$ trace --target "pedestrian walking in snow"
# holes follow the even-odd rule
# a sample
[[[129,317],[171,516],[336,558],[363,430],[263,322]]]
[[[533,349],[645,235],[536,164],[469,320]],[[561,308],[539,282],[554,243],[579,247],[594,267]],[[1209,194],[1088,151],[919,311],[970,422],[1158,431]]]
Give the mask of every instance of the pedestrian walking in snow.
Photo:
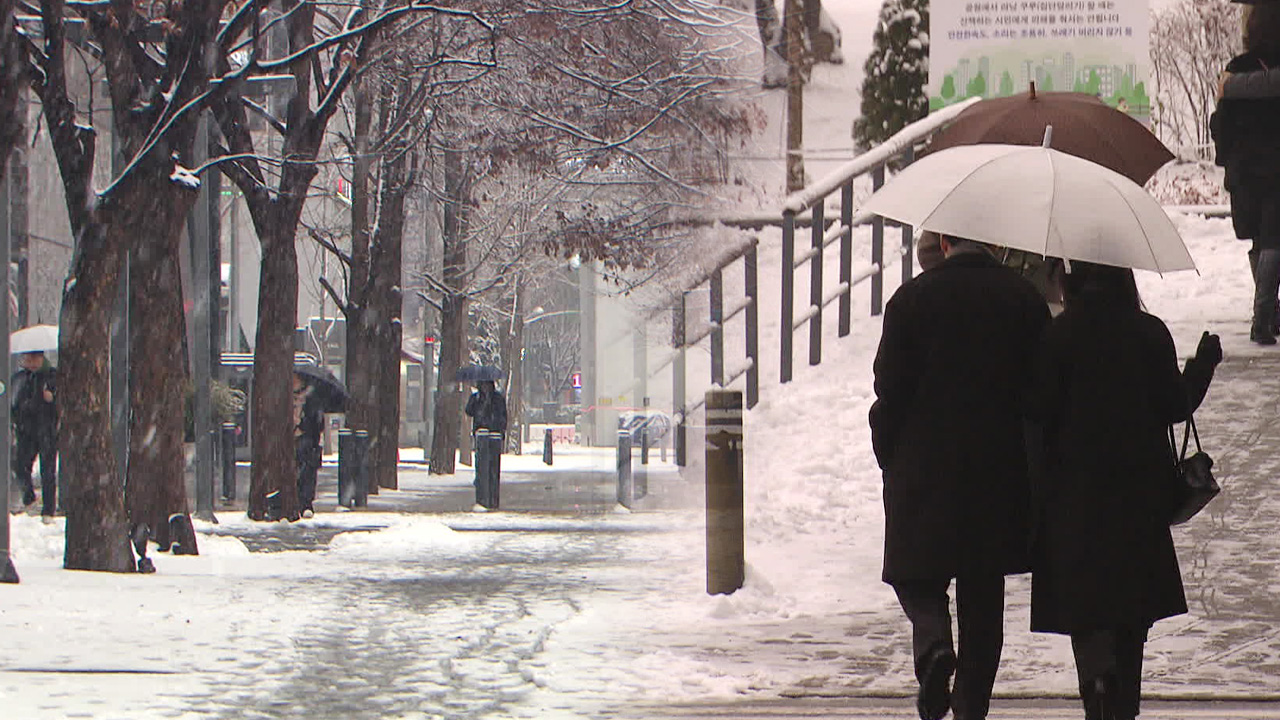
[[[477,451],[476,472],[476,504],[486,510],[497,509],[499,505],[500,463],[507,423],[507,410],[505,398],[497,390],[493,380],[481,380],[476,383],[476,392],[471,394],[465,408],[466,413],[473,420],[473,434]]]
[[[1210,123],[1215,145],[1217,164],[1225,168],[1225,186],[1230,194],[1234,228],[1237,238],[1253,241],[1248,256],[1254,287],[1250,340],[1261,345],[1276,345],[1280,322],[1277,316],[1277,296],[1280,292],[1280,127],[1276,120],[1280,115],[1280,83],[1274,82],[1275,73],[1267,71],[1280,67],[1280,5],[1269,3],[1247,8],[1244,37],[1245,53],[1232,59],[1226,69],[1230,75],[1223,80],[1223,92]]]
[[[957,720],[985,719],[1002,649],[1004,575],[1027,572],[1030,494],[1025,450],[1022,388],[1026,387],[1039,334],[1051,318],[1047,304],[1033,284],[994,258],[987,246],[944,235],[939,241],[946,259],[902,286],[886,305],[881,341],[874,364],[876,402],[869,411],[873,448],[883,474],[883,497],[886,517],[883,580],[892,585],[913,628],[912,648],[919,689],[917,708],[923,720],[937,720],[953,709]],[[955,580],[959,642],[954,644],[947,591]]]
[[[1170,425],[1185,420],[1201,403],[1223,353],[1217,336],[1204,332],[1196,353],[1180,374],[1172,336],[1159,318],[1143,312],[1132,270],[1075,262],[1065,281],[1066,307],[1043,334],[1027,411],[1043,440],[1030,450],[1036,487],[1031,630],[1070,635],[1087,720],[1133,720],[1139,713],[1142,654],[1148,630],[1156,620],[1184,613],[1187,609],[1169,523],[1174,494]]]
[[[18,355],[19,368],[11,377],[11,416],[15,442],[12,461],[12,469],[22,489],[24,507],[33,504],[36,499],[32,476],[33,463],[38,456],[40,462],[42,517],[53,518],[57,507],[57,437],[56,369],[49,365],[43,352],[29,352]]]
[[[314,502],[318,472],[322,462],[321,438],[323,427],[323,408],[321,398],[312,385],[299,373],[295,372],[293,376],[293,394],[295,453],[297,472],[297,490],[302,516],[307,519],[314,515]]]

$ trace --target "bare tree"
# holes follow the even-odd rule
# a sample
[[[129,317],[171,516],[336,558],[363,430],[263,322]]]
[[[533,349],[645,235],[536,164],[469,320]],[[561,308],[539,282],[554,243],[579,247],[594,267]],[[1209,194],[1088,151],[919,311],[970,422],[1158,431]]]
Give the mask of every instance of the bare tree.
[[[75,399],[74,410],[60,413],[59,444],[62,469],[68,476],[66,547],[64,561],[66,568],[128,572],[135,569],[127,538],[128,522],[122,483],[114,461],[109,408],[109,335],[123,256],[142,247],[159,258],[173,253],[199,183],[182,162],[190,163],[198,115],[190,110],[210,93],[207,50],[223,10],[221,0],[202,0],[160,7],[44,0],[39,4],[40,32],[23,36],[32,68],[28,79],[40,101],[62,179],[68,213],[76,245],[63,296],[60,324],[60,397]],[[113,130],[123,166],[101,192],[94,194],[93,169],[99,140],[68,86],[68,19],[82,23],[88,28],[90,50],[100,54],[108,86]],[[181,416],[184,367],[173,363],[156,381],[141,404],[157,409],[149,429],[163,440],[178,434],[177,450],[157,455],[155,483],[181,483]],[[179,347],[181,340],[181,307],[164,307],[179,321],[153,324],[155,347]],[[176,407],[176,419],[163,411],[163,406]],[[167,294],[157,302],[171,304],[175,298]]]
[[[285,71],[293,77],[294,87],[284,117],[274,117],[267,108],[225,99],[214,108],[227,144],[223,170],[243,193],[263,251],[254,368],[252,419],[253,458],[249,505],[250,518],[267,518],[266,494],[279,490],[284,518],[296,519],[300,513],[296,491],[292,434],[279,430],[291,426],[290,376],[292,372],[293,334],[297,310],[298,270],[295,240],[308,190],[315,176],[327,128],[358,69],[372,61],[375,44],[370,33],[394,27],[396,22],[422,12],[485,28],[478,14],[419,3],[379,9],[357,7],[340,20],[318,9],[315,4],[283,0],[279,20],[287,27],[288,46],[285,57],[275,60],[251,60],[251,64],[268,71]],[[268,125],[283,138],[278,172],[271,175],[258,153],[248,125],[248,108],[267,119]],[[228,33],[221,48],[220,68],[228,72],[236,45]]]
[[[734,92],[747,82],[726,70],[744,48],[733,17],[707,5],[651,0],[607,7],[582,0],[556,4],[531,0],[502,6],[491,16],[499,33],[500,67],[460,89],[453,103],[436,111],[451,118],[433,137],[444,155],[444,273],[427,281],[428,297],[441,311],[441,385],[431,455],[431,472],[451,473],[458,444],[460,396],[449,375],[469,356],[463,326],[466,303],[478,300],[507,317],[490,325],[508,328],[498,344],[517,357],[523,323],[518,258],[534,249],[565,257],[576,254],[586,261],[600,259],[611,269],[660,266],[663,250],[679,244],[688,231],[673,220],[692,204],[705,204],[704,187],[726,181],[725,144],[755,127],[759,117],[753,108],[734,99]],[[520,185],[537,189],[528,195],[509,190]],[[532,195],[546,195],[540,207]]]
[[[802,37],[803,76],[806,80],[813,65],[817,63],[843,64],[843,59],[841,30],[823,7],[820,0],[803,0],[803,13],[804,19]],[[755,15],[764,58],[762,84],[765,88],[776,88],[785,87],[787,83],[787,47],[779,14],[773,0],[754,0]]]
[[[23,56],[24,48],[18,35],[14,14],[16,0],[0,0],[0,70],[0,183],[6,176],[10,154],[23,139],[25,130],[25,109],[22,103],[21,93],[24,85],[25,60]]]
[[[1182,0],[1167,9],[1154,12],[1150,43],[1152,68],[1157,88],[1156,103],[1153,113],[1153,129],[1164,142],[1179,149],[1179,156],[1204,159],[1210,156],[1212,143],[1208,120],[1216,104],[1217,79],[1227,63],[1241,49],[1240,5],[1224,0]]]

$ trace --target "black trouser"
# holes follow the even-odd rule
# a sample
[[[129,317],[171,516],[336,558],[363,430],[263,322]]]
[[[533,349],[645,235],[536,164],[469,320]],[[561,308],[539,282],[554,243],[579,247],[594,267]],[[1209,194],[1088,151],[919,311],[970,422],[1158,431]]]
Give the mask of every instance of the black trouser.
[[[956,650],[957,666],[952,693],[952,706],[956,719],[975,720],[986,717],[1001,655],[1003,640],[1004,576],[975,576],[956,578],[956,596],[959,642],[957,647],[953,642],[948,592],[951,579],[911,581],[893,584],[900,603],[912,624],[915,669],[918,680],[922,679],[925,660],[933,649],[940,646]]]
[[[15,432],[16,439],[12,461],[12,469],[20,484],[24,494],[24,505],[35,496],[32,475],[32,465],[38,455],[40,462],[42,508],[42,514],[48,516],[54,515],[57,507],[57,479],[56,466],[57,446],[55,433],[33,433]]]
[[[1275,336],[1274,330],[1277,319],[1277,296],[1280,292],[1280,249],[1260,247],[1255,240],[1254,247],[1248,254],[1252,275],[1255,283],[1251,332],[1251,339],[1255,339]]]
[[[475,476],[476,502],[487,509],[497,509],[499,505],[500,460],[503,447],[503,433],[480,430],[475,434],[476,446],[476,472]]]
[[[1144,646],[1147,638],[1147,628],[1127,627],[1071,634],[1072,647],[1075,658],[1078,678],[1083,700],[1088,692],[1087,687],[1094,679],[1110,675],[1113,679],[1111,687],[1113,694],[1111,705],[1115,708],[1115,717],[1121,719],[1135,718],[1139,713],[1142,663]]]
[[[315,438],[304,436],[297,436],[295,440],[295,454],[297,466],[297,488],[300,510],[310,509],[314,511],[313,505],[315,496],[318,471],[321,465],[322,457],[322,451]]]

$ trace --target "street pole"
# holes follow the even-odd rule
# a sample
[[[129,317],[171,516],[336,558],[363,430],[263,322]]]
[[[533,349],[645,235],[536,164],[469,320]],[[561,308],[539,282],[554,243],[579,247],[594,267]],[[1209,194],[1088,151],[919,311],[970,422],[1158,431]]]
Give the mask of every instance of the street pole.
[[[121,264],[115,310],[111,328],[110,347],[110,395],[112,437],[117,469],[122,482],[127,482],[129,446],[130,391],[130,340],[131,324],[130,291],[130,254],[127,248],[121,250]],[[114,177],[118,177],[126,164],[122,155],[121,140],[112,122],[112,172]],[[68,489],[75,483],[70,476],[74,470],[72,466],[62,465],[58,473],[60,503],[67,509]]]
[[[217,197],[210,187],[218,169],[207,169],[202,179],[196,204],[188,217],[188,234],[191,245],[191,275],[193,282],[192,336],[193,345],[191,354],[194,390],[193,409],[194,420],[196,517],[207,522],[217,522],[214,512],[214,470],[213,466],[214,432],[212,418],[211,385],[212,375],[210,307],[211,303],[210,270],[211,222],[216,213]],[[197,166],[207,161],[209,144],[209,118],[207,112],[199,120],[194,144],[193,163]]]
[[[9,398],[7,397],[9,376],[7,372],[0,386],[0,468],[4,468],[4,506],[0,511],[0,583],[15,584],[20,580],[12,560],[10,549],[10,523],[9,512],[12,481],[8,468],[10,467],[11,432]],[[0,195],[0,288],[8,289],[10,268],[9,260],[11,228],[10,222],[11,172],[5,172],[3,182],[3,191]],[[0,314],[0,356],[9,359],[10,315],[6,300],[4,309]]]

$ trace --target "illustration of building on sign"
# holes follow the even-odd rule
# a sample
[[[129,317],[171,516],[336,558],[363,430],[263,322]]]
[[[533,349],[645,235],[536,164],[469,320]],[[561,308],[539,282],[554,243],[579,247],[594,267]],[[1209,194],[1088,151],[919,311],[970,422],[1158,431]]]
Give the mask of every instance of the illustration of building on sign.
[[[1080,59],[1074,52],[1066,51],[1059,54],[1047,54],[1033,60],[1011,53],[960,58],[949,73],[945,75],[938,93],[930,96],[930,109],[934,110],[974,97],[1000,97],[1025,92],[1033,81],[1041,92],[1068,91],[1092,94],[1114,107],[1120,106],[1141,121],[1150,114],[1150,99],[1146,92],[1145,82],[1138,77],[1138,65],[1131,61],[1121,65]]]

